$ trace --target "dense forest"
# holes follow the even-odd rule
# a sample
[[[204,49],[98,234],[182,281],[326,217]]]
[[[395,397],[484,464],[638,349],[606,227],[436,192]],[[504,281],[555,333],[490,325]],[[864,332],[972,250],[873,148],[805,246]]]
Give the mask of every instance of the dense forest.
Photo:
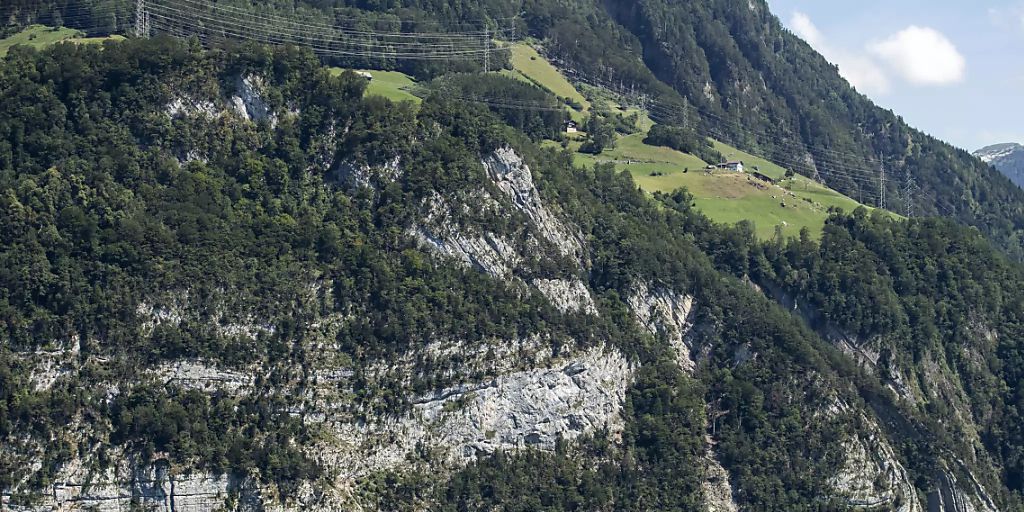
[[[830,186],[848,192],[857,185],[829,167],[889,168],[892,205],[902,207],[900,180],[912,175],[921,189],[914,206],[919,213],[949,217],[897,220],[863,211],[833,212],[821,237],[756,241],[750,223],[720,227],[699,214],[685,190],[649,198],[610,166],[577,169],[568,153],[534,144],[559,132],[566,115],[553,94],[509,77],[479,74],[482,61],[404,61],[370,56],[318,58],[308,49],[177,40],[162,36],[94,47],[63,45],[41,52],[15,47],[0,68],[0,486],[14,503],[35,504],[71,461],[86,460],[99,472],[130,458],[219,474],[250,475],[287,504],[309,482],[331,489],[339,468],[316,458],[329,429],[311,420],[312,391],[339,387],[336,416],[355,425],[409,414],[417,396],[497,374],[459,359],[437,361],[425,349],[438,339],[459,339],[467,350],[542,333],[543,350],[556,355],[603,346],[621,353],[638,368],[624,395],[621,432],[596,431],[554,449],[498,451],[459,468],[435,472],[426,447],[408,470],[379,471],[352,483],[362,501],[383,509],[492,510],[693,510],[706,500],[709,450],[731,477],[735,502],[744,510],[842,510],[856,507],[835,491],[832,476],[849,456],[851,439],[888,438],[922,502],[932,497],[951,473],[961,482],[979,481],[1001,511],[1024,508],[1023,276],[1020,267],[1024,193],[972,156],[914,130],[849,87],[830,64],[785,30],[760,1],[638,2],[304,0],[223,3],[353,29],[456,33],[485,25],[497,39],[530,36],[579,79],[629,85],[662,103],[646,142],[716,159],[702,135],[710,134],[812,174],[815,168]],[[580,279],[595,298],[596,316],[561,310],[530,287],[439,259],[408,233],[433,213],[430,200],[445,198],[457,226],[490,231],[517,242],[531,241],[530,220],[523,214],[497,215],[479,198],[500,196],[480,166],[481,157],[507,145],[524,155],[542,198],[579,230],[586,251],[577,261],[539,243],[521,263],[521,275]],[[121,0],[31,2],[15,0],[0,8],[7,32],[31,21],[79,27],[94,35],[130,31],[134,6]],[[631,314],[629,300],[639,281],[693,297],[692,372],[681,369],[664,333],[648,333]],[[429,85],[420,107],[364,96],[365,81],[350,72],[332,77],[323,63],[408,71]],[[160,378],[161,368],[183,360],[200,360],[228,371],[256,374],[250,392],[203,391]],[[249,119],[221,105],[248,76],[259,76],[270,115]],[[596,113],[585,120],[587,150],[598,153],[614,140],[618,119]],[[63,360],[52,384],[40,384],[40,357]],[[352,187],[342,169],[392,169]],[[327,362],[350,373],[342,385],[320,381]],[[376,367],[408,359],[412,369],[381,373]],[[319,330],[328,318],[343,318],[330,331]],[[517,371],[530,368],[524,356],[510,363]],[[552,109],[520,110],[517,101]]]
[[[1003,509],[1020,507],[1022,466],[1020,321],[1022,301],[1019,269],[972,230],[931,218],[899,222],[858,212],[834,214],[821,238],[757,242],[749,225],[715,226],[694,209],[685,191],[650,199],[610,166],[576,169],[567,153],[530,142],[561,120],[524,117],[436,94],[417,107],[362,95],[366,81],[349,72],[333,78],[311,52],[294,48],[226,47],[207,52],[194,42],[159,37],[93,47],[62,44],[43,52],[16,47],[0,67],[0,223],[0,320],[0,488],[31,504],[67,463],[86,453],[99,469],[127,455],[223,474],[254,474],[286,503],[307,481],[327,482],[337,469],[318,461],[307,448],[323,440],[325,428],[294,411],[318,385],[314,373],[330,357],[353,373],[339,415],[354,422],[406,414],[415,397],[460,382],[459,366],[438,367],[420,351],[436,338],[460,339],[468,348],[541,331],[552,354],[609,345],[640,367],[625,393],[622,431],[614,442],[601,430],[550,451],[497,452],[449,474],[385,471],[358,480],[361,497],[383,509],[408,509],[430,502],[442,510],[488,509],[525,510],[691,510],[703,500],[709,437],[744,509],[839,510],[849,506],[833,490],[830,476],[847,456],[843,439],[872,435],[867,418],[876,417],[922,496],[933,492],[950,463],[978,479]],[[460,226],[481,226],[515,240],[528,240],[531,227],[524,215],[497,216],[479,205],[476,189],[491,190],[479,158],[508,144],[518,149],[532,168],[541,196],[577,226],[587,244],[582,264],[537,246],[522,268],[538,275],[580,276],[595,298],[598,315],[559,311],[544,297],[517,284],[435,258],[407,234],[428,212],[425,201],[438,196],[467,207],[452,209]],[[626,300],[639,280],[694,296],[693,372],[682,371],[665,338],[640,329]],[[251,393],[202,392],[156,378],[162,364],[197,359],[240,373],[260,368]],[[237,113],[206,114],[176,101],[223,101],[245,76],[264,76],[262,95],[273,115],[246,121]],[[467,95],[497,88],[517,97],[555,101],[519,83],[452,74],[438,79]],[[385,168],[397,156],[403,172],[367,187],[345,185],[334,162]],[[35,357],[68,353],[72,368],[48,386],[38,385]],[[880,354],[870,369],[836,347],[832,326]],[[157,322],[145,314],[178,294],[189,303],[178,322]],[[372,368],[410,356],[416,369],[407,376],[375,373]],[[254,334],[238,334],[239,311],[263,320]],[[910,401],[889,390],[898,373],[911,384]],[[313,327],[335,313],[344,319],[327,337]],[[798,316],[780,306],[785,296],[801,304]],[[666,131],[666,144],[689,142]]]
[[[942,389],[925,389],[937,398],[924,406],[932,418],[949,418],[944,434],[954,439],[961,435],[954,419],[959,408],[967,410],[981,428],[981,440],[1000,466],[1009,487],[1018,490],[1024,485],[1024,453],[1019,446],[1024,437],[1022,410],[1024,365],[1019,339],[1024,305],[1016,296],[1022,284],[1021,269],[993,251],[980,236],[935,219],[894,223],[856,211],[851,217],[833,216],[820,244],[795,241],[765,246],[750,270],[755,281],[777,283],[821,314],[820,321],[830,322],[862,341],[877,340],[880,372],[888,379],[903,371],[927,387],[935,385],[923,369],[931,359],[956,370],[964,387],[964,396],[947,395]]]
[[[27,481],[22,493],[45,486],[79,443],[131,450],[147,460],[159,452],[175,463],[238,473],[254,470],[287,493],[298,480],[318,478],[322,470],[300,450],[315,432],[283,412],[302,383],[298,369],[310,361],[303,326],[311,314],[300,306],[298,276],[314,275],[334,281],[332,310],[360,312],[335,335],[339,351],[356,364],[359,409],[394,413],[408,406],[408,394],[447,384],[440,376],[425,372],[422,380],[382,389],[357,369],[412,350],[418,340],[442,333],[468,341],[532,330],[537,324],[584,345],[612,339],[623,351],[651,364],[666,358],[665,348],[640,335],[627,317],[613,315],[596,323],[563,318],[535,297],[524,302],[513,288],[475,273],[434,265],[397,228],[415,220],[417,198],[438,190],[456,194],[480,179],[470,162],[491,147],[525,139],[484,110],[441,99],[429,100],[416,114],[377,98],[361,99],[363,81],[351,73],[333,79],[308,52],[246,48],[209,53],[167,38],[90,48],[67,45],[42,53],[16,48],[0,69],[6,101],[0,114],[0,186],[4,192],[2,398],[4,487]],[[630,393],[631,427],[611,460],[629,459],[638,466],[617,468],[616,488],[588,494],[588,499],[628,503],[636,492],[669,508],[686,509],[698,499],[698,479],[680,474],[678,467],[697,466],[702,447],[701,387],[672,364],[645,368]],[[164,110],[177,93],[225,88],[239,72],[270,75],[278,101],[302,105],[301,117],[252,125],[221,118],[169,117]],[[206,322],[216,322],[217,290],[226,288],[274,322],[273,329],[252,339],[220,334],[204,322],[159,325],[148,332],[138,311],[143,298],[195,285],[196,300],[207,304]],[[326,185],[329,178],[315,167],[322,137],[335,122],[349,127],[336,143],[349,161],[379,161],[384,155],[401,154],[415,171],[374,198]],[[269,365],[259,394],[239,398],[161,385],[144,377],[145,369],[174,359],[198,357],[227,368]],[[661,243],[653,225],[642,229],[639,218],[622,219],[612,203],[586,214],[605,241],[595,257],[598,289],[608,289],[608,302],[624,306],[612,290],[624,287],[614,251],[650,252],[644,244]],[[16,354],[64,349],[79,339],[81,371],[40,392],[30,382],[33,369]],[[683,244],[657,257],[682,273],[658,272],[688,288],[700,272],[712,272],[691,245]],[[590,184],[595,194],[607,187],[650,214],[654,212],[624,178],[602,170]],[[794,482],[820,477],[795,470],[772,477],[763,496],[752,488],[750,501],[766,500]],[[490,461],[452,481],[452,491],[481,483]],[[569,180],[556,184],[583,205],[603,204]],[[562,154],[538,153],[562,179],[573,180]],[[23,469],[39,448],[43,467],[26,474]],[[743,426],[736,425],[732,444],[746,444]],[[742,461],[770,459],[740,448]],[[771,457],[798,457],[799,452],[780,450]],[[799,329],[784,335],[809,343]],[[179,160],[179,154],[203,154],[202,159]],[[623,236],[636,237],[636,243],[620,245]],[[110,386],[122,389],[107,400]]]

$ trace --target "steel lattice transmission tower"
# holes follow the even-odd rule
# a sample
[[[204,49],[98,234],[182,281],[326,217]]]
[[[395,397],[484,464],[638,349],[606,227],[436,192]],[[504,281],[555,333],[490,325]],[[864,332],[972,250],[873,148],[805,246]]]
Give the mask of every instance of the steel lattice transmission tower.
[[[149,14],[146,9],[145,0],[136,0],[135,20],[134,29],[134,34],[136,37],[143,38],[149,37],[150,31],[150,23]]]

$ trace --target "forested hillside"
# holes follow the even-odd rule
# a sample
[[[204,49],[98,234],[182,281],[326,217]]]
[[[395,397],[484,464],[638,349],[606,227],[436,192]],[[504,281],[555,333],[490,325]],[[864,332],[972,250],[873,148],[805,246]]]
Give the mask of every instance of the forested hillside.
[[[199,0],[150,0],[176,19],[156,21],[151,37],[89,45],[14,46],[0,62],[0,506],[16,510],[715,510],[884,510],[944,512],[1024,510],[1024,274],[1020,265],[1024,193],[981,161],[912,129],[850,88],[833,67],[780,25],[763,0],[567,0],[222,1],[219,8],[368,34],[460,34],[496,47],[526,37],[586,93],[547,90],[509,67],[507,51],[480,58],[400,59],[383,52],[323,52],[324,47],[240,44]],[[886,166],[889,206],[904,212],[903,179],[916,179],[915,212],[936,217],[899,218],[881,212],[828,210],[823,231],[764,240],[749,221],[727,226],[709,221],[686,190],[645,194],[631,175],[595,158],[583,167],[572,149],[608,155],[626,135],[716,161],[728,142],[851,194],[872,197],[879,183],[861,173]],[[123,0],[11,1],[2,5],[3,37],[33,22],[76,27],[92,37],[131,32],[135,5]],[[366,94],[367,78],[342,69],[400,70],[417,80],[417,103]],[[594,93],[643,107],[598,109]],[[585,137],[569,141],[562,122],[580,118]],[[192,39],[167,37],[175,29],[205,27]]]
[[[847,84],[834,67],[801,40],[783,28],[764,0],[715,0],[707,2],[662,0],[624,1],[578,1],[527,0],[519,4],[490,0],[367,2],[352,0],[326,0],[277,3],[236,0],[218,3],[218,9],[246,8],[262,16],[282,16],[304,23],[323,24],[357,30],[392,30],[412,33],[445,30],[457,33],[489,27],[495,40],[532,36],[540,40],[548,53],[581,80],[642,92],[660,103],[655,117],[720,139],[811,176],[818,175],[828,185],[844,194],[880,198],[880,167],[886,167],[885,195],[888,208],[903,213],[911,200],[915,213],[950,217],[979,228],[1017,260],[1023,256],[1021,232],[1024,227],[1024,192],[969,154],[909,127],[897,114],[879,108]],[[17,22],[65,23],[103,34],[130,29],[134,4],[125,0],[85,0],[73,3],[14,0],[5,12]],[[400,69],[425,77],[452,70],[479,71],[483,62],[415,60],[335,56],[328,59],[339,65],[358,68]],[[172,10],[164,12],[210,32],[238,30],[237,20],[218,30],[203,0],[160,0]],[[907,178],[915,179],[912,198],[908,194]]]
[[[193,42],[160,37],[95,46],[15,47],[0,66],[0,291],[0,493],[6,506],[89,508],[397,510],[843,510],[859,508],[1017,510],[1021,505],[1021,272],[976,233],[949,222],[835,213],[821,238],[758,242],[748,223],[720,227],[699,214],[684,191],[649,198],[612,167],[575,168],[567,151],[539,148],[523,130],[544,130],[545,118],[527,119],[435,94],[416,106],[363,95],[365,80],[352,73],[332,74],[309,50],[247,46],[205,50]],[[495,79],[452,74],[438,79],[472,92],[504,87]]]

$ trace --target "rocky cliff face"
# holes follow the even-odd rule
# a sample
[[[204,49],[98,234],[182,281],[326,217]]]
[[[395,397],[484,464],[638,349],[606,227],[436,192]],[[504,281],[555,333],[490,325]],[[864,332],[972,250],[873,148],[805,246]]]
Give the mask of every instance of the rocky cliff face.
[[[428,452],[435,469],[454,468],[496,451],[528,448],[552,450],[557,439],[571,439],[603,428],[615,433],[622,429],[621,407],[633,368],[620,354],[599,348],[555,361],[548,366],[506,374],[484,382],[475,382],[440,390],[413,400],[412,411],[398,418],[375,418],[363,423],[335,423],[328,428],[335,440],[317,448],[327,467],[339,468],[338,479],[342,483],[363,477],[374,471],[403,468],[418,453]]]
[[[935,478],[936,485],[926,489],[915,488],[899,458],[875,421],[841,402],[832,413],[852,415],[847,421],[866,427],[870,434],[856,436],[844,442],[846,457],[844,465],[831,481],[838,495],[846,497],[850,505],[867,509],[894,509],[910,512],[921,510],[936,512],[996,510],[989,494],[965,465],[953,459],[944,461],[947,466],[960,468],[967,482],[959,481],[948,468],[941,470]],[[982,452],[982,442],[974,426],[974,420],[964,387],[957,372],[947,366],[941,354],[924,353],[919,364],[906,368],[896,365],[880,366],[880,349],[888,341],[879,338],[861,339],[823,320],[813,307],[795,299],[773,283],[765,283],[759,288],[815,329],[827,340],[868,371],[881,375],[886,386],[902,401],[912,407],[922,407],[929,402],[938,401],[950,405],[958,420],[947,429],[959,431],[963,442]],[[962,360],[978,374],[982,373],[980,352],[993,349],[996,335],[982,325],[971,328],[971,344],[964,344]],[[918,495],[928,497],[924,502]]]
[[[312,385],[293,399],[293,413],[321,433],[320,440],[307,451],[327,469],[335,490],[300,492],[285,509],[360,509],[360,501],[352,491],[361,479],[380,471],[399,471],[419,467],[437,471],[453,470],[494,451],[528,449],[553,450],[557,440],[569,441],[601,430],[616,439],[623,427],[622,408],[636,366],[611,346],[550,352],[550,340],[541,333],[519,340],[494,340],[470,347],[458,340],[441,341],[365,371],[374,378],[404,380],[403,373],[413,371],[426,360],[458,384],[409,398],[410,410],[396,417],[352,408],[352,369],[330,358],[319,358],[313,367],[305,369]],[[584,249],[578,233],[542,203],[529,169],[512,149],[503,148],[480,161],[499,195],[493,197],[485,187],[471,193],[470,199],[493,214],[523,219],[527,241],[514,241],[483,227],[454,223],[452,212],[469,204],[434,193],[419,224],[408,233],[441,259],[462,264],[545,296],[559,312],[593,315],[599,314],[590,290],[579,276],[538,276],[523,262],[537,258],[569,258],[578,263],[577,272],[585,272]],[[116,454],[119,466],[101,474],[89,469],[95,455],[83,454],[61,469],[59,478],[39,501],[23,510],[120,510],[136,506],[149,510],[196,512],[226,507],[237,510],[274,508],[267,497],[273,493],[247,477],[170,468],[166,462],[142,463],[127,454]],[[274,335],[274,326],[262,321],[269,313],[251,309],[247,301],[227,291],[201,297],[191,290],[178,290],[140,302],[136,312],[141,321],[141,336],[152,336],[160,327],[202,326],[215,336],[242,340]],[[230,393],[239,397],[256,391],[253,380],[263,378],[265,369],[228,370],[201,359],[168,361],[150,370],[148,376],[165,385],[207,393]],[[79,369],[73,350],[36,354],[39,386],[48,386],[64,373]],[[340,180],[350,187],[374,187],[398,176],[393,170],[349,167]],[[258,121],[261,110],[256,94],[258,82],[241,80],[238,115]],[[313,281],[305,297],[296,297],[312,311],[317,303],[329,301],[330,284]],[[330,340],[332,329],[345,319],[328,315],[309,322],[316,340]],[[183,101],[168,108],[171,115],[206,115],[207,107],[191,109]],[[677,308],[664,314],[680,314]]]
[[[531,447],[551,450],[557,438],[571,439],[580,434],[607,427],[613,432],[622,426],[618,418],[624,394],[632,373],[632,365],[613,351],[595,349],[559,363],[560,367],[543,368],[513,373],[488,382],[439,391],[416,402],[413,415],[417,418],[399,430],[420,429],[425,421],[439,446],[448,446],[460,459],[471,460],[479,453],[490,453],[497,449]],[[428,202],[428,214],[410,234],[439,256],[470,266],[497,278],[524,284],[531,270],[522,265],[538,253],[543,257],[567,257],[578,263],[580,272],[584,270],[583,249],[579,234],[565,222],[556,217],[542,201],[533,181],[530,169],[512,149],[505,147],[485,156],[481,162],[488,178],[502,195],[494,197],[485,189],[474,191],[465,203],[455,206],[436,193]],[[559,310],[596,315],[597,310],[590,291],[579,278],[533,278],[529,282]],[[471,202],[475,207],[503,217],[516,216],[525,220],[526,243],[516,243],[481,226],[460,226],[451,220],[452,208],[469,208]]]
[[[937,478],[938,483],[935,489],[928,493],[927,502],[927,512],[999,512],[997,508],[982,485],[967,470],[966,481],[959,481],[952,471],[947,467],[942,470]],[[966,471],[961,465],[960,469]]]
[[[356,404],[353,363],[332,356],[334,333],[348,320],[344,315],[311,313],[328,310],[333,283],[305,275],[301,294],[285,299],[311,314],[306,325],[308,359],[289,371],[303,377],[301,385],[289,389],[289,412],[318,434],[305,451],[325,469],[324,485],[306,483],[283,503],[254,475],[215,474],[186,467],[171,467],[157,455],[155,462],[143,462],[130,453],[107,454],[119,463],[104,471],[93,469],[97,453],[81,452],[61,468],[53,484],[32,504],[12,510],[121,510],[132,507],[154,510],[372,510],[357,490],[363,481],[385,471],[448,473],[497,451],[554,450],[556,442],[601,433],[612,443],[620,442],[626,396],[639,365],[608,344],[588,347],[539,332],[512,339],[489,339],[472,345],[457,339],[441,339],[360,371],[363,378],[405,386],[423,364],[454,384],[407,396],[409,409],[398,414],[382,413]],[[431,194],[407,235],[436,256],[438,263],[463,265],[515,286],[524,294],[537,293],[564,315],[598,316],[600,311],[585,277],[589,267],[586,244],[576,228],[540,197],[527,164],[508,147],[480,158],[488,183],[461,196]],[[870,432],[843,440],[847,457],[830,481],[836,495],[857,509],[910,511],[995,511],[983,487],[969,473],[945,471],[923,505],[899,457],[871,418],[842,404],[833,413],[858,417]],[[164,327],[188,325],[214,336],[245,341],[275,335],[275,326],[265,321],[272,313],[254,308],[242,295],[223,289],[200,295],[194,290],[167,291],[139,302],[140,336],[147,337]],[[637,325],[673,349],[678,367],[692,376],[702,355],[692,338],[697,307],[693,297],[652,281],[637,280],[625,298]],[[200,358],[167,361],[149,369],[145,376],[164,385],[204,393],[243,396],[259,391],[256,382],[268,376],[265,368],[227,369]],[[701,486],[707,511],[740,511],[733,495],[745,483],[723,467],[710,426],[702,457],[705,479]],[[45,388],[83,365],[75,339],[67,345],[23,356],[33,365],[35,386]],[[402,176],[398,160],[381,167],[344,166],[337,182],[353,188],[377,188]],[[471,211],[506,219],[519,230],[515,237],[484,224],[458,221]],[[863,364],[874,367],[878,356],[864,344],[844,337]],[[758,358],[742,341],[730,356],[737,367]],[[573,263],[568,270],[540,272],[537,261]],[[123,391],[111,386],[109,397]]]
[[[456,341],[426,348],[423,352],[438,361],[457,353],[464,357],[464,365],[495,376],[482,381],[471,380],[415,398],[410,412],[400,417],[369,418],[364,422],[328,421],[327,428],[333,441],[315,448],[325,467],[341,468],[336,477],[339,488],[374,472],[408,467],[415,458],[435,469],[455,468],[499,450],[535,449],[553,450],[557,439],[571,440],[600,430],[614,437],[621,431],[623,403],[635,366],[615,350],[604,346],[554,357],[541,337],[513,342],[498,340],[471,350]],[[496,196],[481,187],[461,200],[434,194],[427,202],[424,217],[408,234],[443,260],[455,262],[525,288],[528,282],[557,309],[568,313],[599,314],[590,291],[579,277],[537,277],[525,262],[538,258],[566,257],[578,263],[580,272],[585,271],[584,249],[577,232],[557,216],[541,201],[529,168],[511,148],[502,148],[481,159],[487,176],[500,194]],[[459,224],[453,215],[471,208],[501,217],[523,219],[524,241],[515,241],[484,226]],[[381,371],[394,371],[395,361]],[[508,364],[518,358],[519,364]]]
[[[277,117],[272,108],[268,104],[265,98],[266,84],[263,78],[257,75],[238,76],[234,93],[230,98],[230,103],[234,111],[245,120],[256,122],[268,121],[274,127],[277,122]]]
[[[649,331],[653,336],[666,342],[674,350],[676,363],[687,375],[694,372],[695,362],[689,335],[694,325],[694,297],[681,294],[665,287],[639,282],[634,285],[627,301],[638,324]],[[705,472],[705,479],[701,485],[704,497],[704,506],[708,512],[736,512],[740,509],[735,501],[733,485],[730,474],[721,464],[711,432],[711,427],[707,426],[706,451],[703,461]]]
[[[434,252],[482,271],[497,278],[508,279],[512,277],[516,268],[520,268],[525,258],[508,238],[482,229],[477,232],[477,228],[459,228],[450,215],[452,207],[444,197],[436,195],[428,201],[428,213],[424,219],[424,224],[413,228],[409,233],[422,244]],[[496,204],[489,195],[481,194],[480,199],[485,208],[493,209]]]
[[[690,353],[691,349],[685,338],[693,324],[690,317],[693,310],[693,297],[685,296],[664,288],[655,288],[645,283],[637,283],[627,300],[639,324],[647,329],[655,336],[664,337],[675,351],[677,362],[687,373],[692,372],[694,363]]]
[[[20,511],[58,510],[63,511],[87,510],[101,512],[117,512],[125,510],[144,510],[160,512],[205,512],[224,508],[229,502],[234,503],[236,510],[259,510],[259,490],[249,479],[199,472],[183,474],[174,472],[166,461],[159,459],[152,463],[140,463],[127,454],[117,453],[114,457],[120,462],[117,466],[98,473],[76,462],[65,465],[55,481],[31,506],[5,505],[5,510]]]
[[[598,314],[594,301],[588,289],[580,280],[554,279],[536,279],[531,282],[558,310],[565,312],[580,312],[593,315]]]
[[[706,480],[701,484],[705,500],[706,512],[740,512],[740,507],[735,501],[733,487],[731,483],[729,474],[718,460],[713,448],[709,446],[708,452],[706,456]]]
[[[854,421],[865,427],[861,430],[866,433],[858,434],[844,442],[845,459],[843,465],[833,477],[831,483],[837,495],[842,497],[850,506],[868,510],[896,510],[902,512],[920,512],[924,511],[918,498],[916,490],[898,457],[875,423],[861,412],[855,411],[843,402],[838,401],[831,414],[847,416],[847,421]],[[850,420],[850,414],[857,417]]]
[[[551,461],[571,488],[608,477],[606,509],[620,508],[633,490],[694,509],[731,512],[775,498],[859,510],[995,511],[983,449],[973,458],[908,454],[916,439],[898,430],[917,426],[899,407],[951,406],[958,440],[975,447],[981,438],[972,429],[973,412],[964,390],[978,383],[950,378],[953,363],[981,375],[998,334],[980,324],[963,327],[969,341],[945,355],[922,349],[917,367],[887,365],[883,338],[860,339],[820,321],[813,310],[760,282],[764,291],[819,333],[817,337],[722,269],[721,259],[748,248],[669,202],[653,206],[620,174],[572,169],[561,156],[534,147],[528,161],[544,166],[543,180],[512,147],[496,145],[499,123],[460,123],[444,116],[480,114],[428,101],[414,117],[358,99],[358,83],[347,98],[331,97],[327,116],[314,101],[293,112],[273,71],[209,74],[204,82],[160,95],[145,117],[138,147],[141,186],[118,188],[120,200],[147,198],[123,208],[100,190],[57,186],[80,178],[57,168],[11,188],[29,245],[98,234],[105,240],[134,236],[148,258],[132,258],[136,244],[103,244],[102,257],[70,250],[62,257],[84,266],[75,279],[102,282],[116,259],[121,293],[82,302],[74,320],[48,310],[19,325],[18,347],[1,346],[0,379],[16,373],[20,395],[0,399],[19,408],[17,422],[32,423],[23,395],[49,406],[45,435],[1,429],[0,468],[29,468],[12,479],[0,472],[3,507],[15,510],[385,510],[382,482],[413,487],[418,510],[438,508],[433,492],[535,459]],[[79,201],[106,204],[80,227],[81,213],[34,203]],[[31,284],[36,269],[55,268],[50,253],[28,251],[39,263],[22,269]],[[87,328],[67,327],[91,316],[90,306],[112,307]],[[847,382],[873,373],[901,397],[895,401],[873,380]],[[173,136],[147,147],[151,132],[169,128]],[[208,458],[189,444],[226,449]],[[32,227],[47,215],[56,218],[45,233]],[[707,248],[716,242],[741,244],[717,253]],[[149,208],[157,211],[133,225],[134,214]],[[319,86],[345,85],[342,78],[321,81]],[[53,290],[66,284],[52,271]]]
[[[536,188],[529,168],[511,147],[497,149],[482,160],[487,175],[512,203],[515,208],[526,216],[543,239],[550,243],[563,255],[580,259],[582,250],[579,234],[557,219],[542,202]]]
[[[212,96],[208,93],[179,91],[175,98],[165,106],[164,111],[170,118],[191,117],[210,119],[232,113],[247,121],[258,122],[267,121],[276,126],[277,114],[265,98],[268,87],[264,78],[259,75],[250,74],[244,76],[240,75],[235,78],[233,86],[219,96]]]
[[[559,218],[541,201],[529,168],[512,148],[498,149],[481,159],[486,175],[502,196],[494,197],[485,189],[473,191],[461,204],[451,204],[448,199],[436,194],[426,202],[426,214],[420,223],[410,230],[410,234],[430,250],[501,279],[529,282],[559,310],[597,314],[592,294],[578,276],[535,276],[533,266],[526,263],[542,259],[566,258],[576,263],[578,272],[585,272],[587,266],[580,234]],[[455,221],[452,213],[459,210],[483,212],[505,218],[513,216],[523,221],[525,241],[512,241],[507,235],[495,233],[482,226],[464,226]]]

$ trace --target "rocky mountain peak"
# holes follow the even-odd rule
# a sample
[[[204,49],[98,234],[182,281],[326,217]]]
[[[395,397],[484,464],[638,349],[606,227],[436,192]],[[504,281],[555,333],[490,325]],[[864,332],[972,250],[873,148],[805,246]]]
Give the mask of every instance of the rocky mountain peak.
[[[989,163],[1008,157],[1016,153],[1024,151],[1024,145],[1016,143],[1001,143],[984,147],[974,152],[974,155]]]
[[[974,152],[973,154],[985,162],[990,164],[1008,177],[1020,187],[1024,182],[1024,145],[1017,143],[1002,143],[985,147]]]

